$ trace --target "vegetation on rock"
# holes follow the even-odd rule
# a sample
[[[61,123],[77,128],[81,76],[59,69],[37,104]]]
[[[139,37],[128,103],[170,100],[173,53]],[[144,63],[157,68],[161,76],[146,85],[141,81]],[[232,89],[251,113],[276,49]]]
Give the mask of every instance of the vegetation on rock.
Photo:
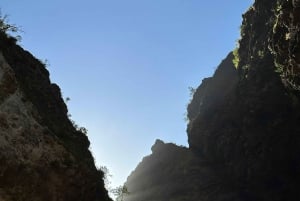
[[[8,19],[8,15],[2,15],[1,10],[0,8],[0,32],[4,33],[11,38],[17,40],[15,41],[19,41],[21,40],[21,36],[19,34],[22,30],[17,25],[9,23]]]

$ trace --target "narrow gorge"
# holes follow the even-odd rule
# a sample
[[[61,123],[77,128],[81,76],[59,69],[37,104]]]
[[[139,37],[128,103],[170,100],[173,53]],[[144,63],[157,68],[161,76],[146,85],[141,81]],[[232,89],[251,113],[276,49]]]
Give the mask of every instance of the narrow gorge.
[[[151,149],[152,153],[144,157],[128,177],[124,185],[129,192],[118,198],[122,201],[300,201],[300,195],[300,68],[300,0],[256,0],[243,16],[238,47],[227,55],[211,77],[203,79],[201,84],[195,91],[187,109],[187,123],[188,148],[157,139]],[[96,167],[94,159],[89,149],[90,142],[85,132],[76,126],[68,117],[68,110],[58,85],[50,81],[46,65],[18,45],[16,39],[0,28],[0,201],[112,201],[104,184],[104,173]]]

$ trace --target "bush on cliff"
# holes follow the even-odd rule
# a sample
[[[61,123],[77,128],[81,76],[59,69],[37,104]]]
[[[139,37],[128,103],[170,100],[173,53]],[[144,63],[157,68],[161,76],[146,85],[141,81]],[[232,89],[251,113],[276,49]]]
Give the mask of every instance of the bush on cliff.
[[[16,41],[20,41],[21,40],[21,36],[19,34],[21,31],[21,29],[17,26],[14,24],[10,24],[8,20],[8,15],[2,15],[1,9],[0,11],[0,32],[4,33],[5,34],[10,38],[14,39],[16,43]]]

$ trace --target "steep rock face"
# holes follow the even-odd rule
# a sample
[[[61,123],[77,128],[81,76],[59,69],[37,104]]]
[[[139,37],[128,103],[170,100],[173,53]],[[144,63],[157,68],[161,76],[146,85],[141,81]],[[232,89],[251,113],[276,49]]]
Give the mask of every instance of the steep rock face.
[[[231,97],[236,87],[238,80],[239,80],[238,73],[232,62],[233,58],[233,54],[231,52],[221,63],[212,77],[203,79],[201,84],[194,93],[193,98],[187,108],[189,121],[188,130],[192,126],[195,119],[206,116],[213,116],[217,112],[216,108],[222,108],[224,103]],[[189,144],[195,151],[198,146],[198,134],[194,135],[194,133],[187,133],[189,134],[188,138]],[[208,125],[200,125],[203,126],[210,126]],[[201,150],[204,148],[202,146]]]
[[[59,201],[77,200],[80,201],[110,201],[103,183],[103,173],[97,170],[94,164],[93,157],[88,149],[89,142],[86,136],[82,133],[74,128],[67,116],[67,108],[61,97],[60,90],[58,86],[50,82],[48,72],[40,61],[34,58],[31,54],[15,44],[15,40],[9,37],[4,33],[0,32],[0,164],[0,200],[7,201]]]
[[[300,9],[299,0],[295,0],[291,1],[278,1],[275,9],[274,7],[274,14],[275,23],[273,23],[273,29],[271,35],[269,47],[270,51],[275,56],[274,62],[277,72],[280,73],[283,83],[287,86],[295,90],[300,90],[300,33]]]
[[[295,201],[300,199],[299,187],[300,171],[300,120],[299,61],[300,57],[299,52],[299,0],[256,0],[243,17],[243,23],[241,27],[241,38],[239,42],[237,70],[234,70],[231,60],[231,54],[224,60],[212,78],[205,79],[196,91],[188,108],[189,125],[187,130],[190,148],[185,150],[186,155],[193,153],[193,160],[198,170],[207,169],[209,173],[204,174],[200,171],[192,175],[198,179],[195,185],[208,175],[213,185],[206,184],[204,189],[194,189],[189,186],[190,192],[177,188],[178,192],[188,196],[177,200],[193,200],[188,198],[193,192],[197,199],[203,201],[247,201],[251,200],[260,201]],[[185,188],[189,181],[193,180],[189,177],[181,177],[179,170],[171,177],[159,180],[164,175],[171,175],[164,169],[176,169],[186,157],[175,152],[168,155],[163,163],[153,163],[163,156],[163,153],[157,154],[153,153],[144,160],[128,178],[127,183],[130,192],[132,183],[138,186],[141,179],[144,183],[142,189],[134,189],[132,196],[139,194],[140,200],[176,200],[176,196],[170,196],[164,199],[157,198],[155,193],[143,199],[142,195],[147,189],[167,182],[171,187],[176,178],[181,178],[182,188]],[[156,179],[151,185],[146,185],[147,181],[152,181]],[[149,180],[142,180],[145,176]],[[176,162],[172,164],[169,159]],[[163,152],[168,152],[166,147]],[[180,151],[180,147],[174,148]]]
[[[277,8],[284,8],[284,15],[294,16],[295,9],[292,5],[292,1],[281,1],[257,0],[244,16],[241,32],[242,37],[238,51],[240,60],[238,68],[240,78],[236,88],[220,106],[216,106],[211,110],[199,114],[189,127],[188,132],[189,136],[198,136],[192,138],[191,149],[196,152],[200,153],[210,160],[219,162],[223,167],[217,171],[224,176],[224,182],[240,195],[242,195],[240,199],[267,200],[298,200],[297,184],[300,174],[299,163],[300,165],[299,152],[300,140],[299,136],[300,130],[299,122],[300,118],[299,93],[297,86],[297,73],[295,65],[293,72],[289,70],[291,64],[284,64],[283,71],[278,71],[277,63],[281,55],[286,61],[291,59],[289,49],[279,49],[292,44],[281,39],[276,39],[275,35],[287,33],[279,33],[280,19],[277,15]],[[297,45],[293,43],[294,51],[297,51]],[[195,99],[202,98],[195,95]],[[293,33],[298,36],[299,32]],[[278,50],[271,49],[277,47]]]

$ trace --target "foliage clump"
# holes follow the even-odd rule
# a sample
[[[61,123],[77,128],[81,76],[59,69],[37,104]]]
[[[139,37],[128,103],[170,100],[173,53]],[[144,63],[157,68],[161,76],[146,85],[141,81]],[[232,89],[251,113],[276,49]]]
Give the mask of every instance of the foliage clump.
[[[234,56],[232,61],[236,69],[237,67],[238,69],[239,62],[240,60],[238,51],[239,49],[237,46],[233,51],[233,56]]]
[[[17,41],[19,41],[23,38],[18,34],[23,31],[20,29],[21,28],[14,24],[10,24],[8,19],[8,15],[3,15],[0,9],[0,32],[5,34],[11,38],[13,38]]]

